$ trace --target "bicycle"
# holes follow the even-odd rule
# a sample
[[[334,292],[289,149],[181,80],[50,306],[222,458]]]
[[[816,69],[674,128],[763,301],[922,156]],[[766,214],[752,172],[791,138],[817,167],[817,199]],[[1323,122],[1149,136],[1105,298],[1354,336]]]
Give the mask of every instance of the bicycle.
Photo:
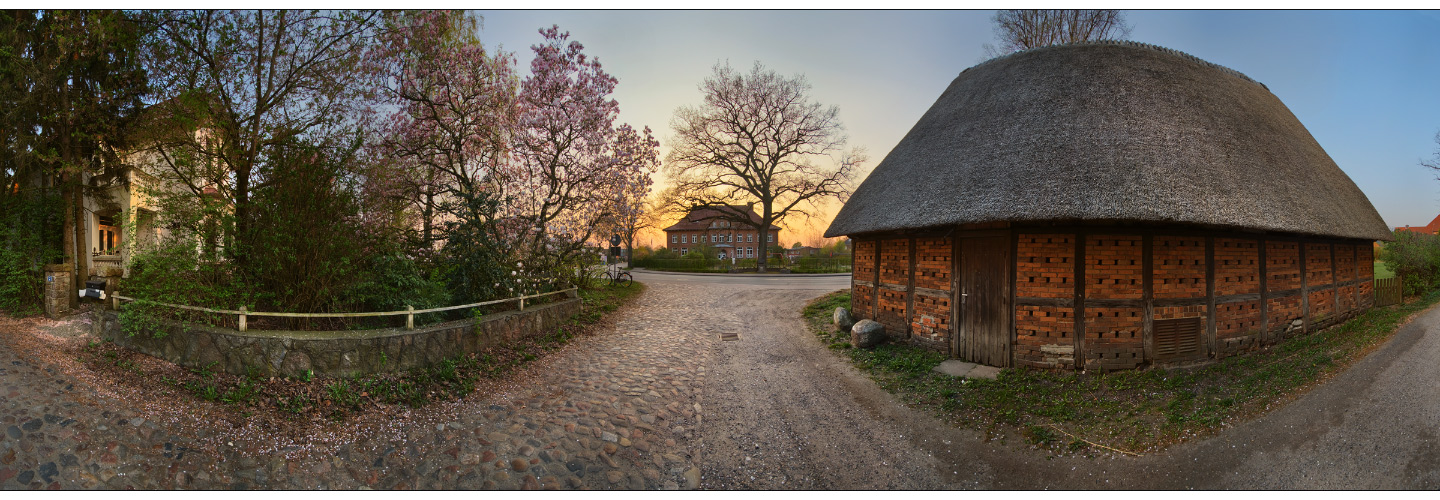
[[[620,270],[618,265],[610,265],[602,276],[609,281],[610,286],[618,286],[629,287],[634,277],[627,271]]]

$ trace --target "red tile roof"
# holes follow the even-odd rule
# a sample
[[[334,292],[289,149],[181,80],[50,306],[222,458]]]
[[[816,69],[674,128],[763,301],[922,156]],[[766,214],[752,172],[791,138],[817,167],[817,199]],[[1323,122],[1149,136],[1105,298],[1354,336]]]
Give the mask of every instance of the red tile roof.
[[[1434,234],[1440,234],[1440,216],[1438,216],[1427,225],[1422,227],[1413,227],[1409,226],[1399,227],[1393,229],[1397,232],[1405,231],[1436,235]]]
[[[721,218],[722,214],[718,209],[706,208],[693,210],[678,222],[662,230],[667,231],[703,230],[708,228],[714,220]],[[760,217],[752,208],[740,206],[730,205],[732,209],[738,211],[743,209],[748,216],[749,220],[758,224]],[[779,230],[780,228],[772,224],[770,230]]]

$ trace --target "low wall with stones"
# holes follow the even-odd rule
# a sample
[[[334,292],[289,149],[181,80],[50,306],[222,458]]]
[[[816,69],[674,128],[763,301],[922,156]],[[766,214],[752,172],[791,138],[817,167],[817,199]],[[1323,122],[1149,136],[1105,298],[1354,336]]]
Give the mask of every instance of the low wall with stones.
[[[94,324],[95,334],[128,348],[191,368],[213,365],[210,369],[243,376],[251,367],[268,376],[302,376],[308,371],[319,377],[350,377],[377,373],[396,372],[426,366],[454,356],[552,332],[580,311],[581,298],[570,298],[559,302],[529,307],[522,311],[507,311],[487,315],[478,321],[469,319],[440,323],[410,330],[398,328],[356,331],[241,331],[198,325],[168,324],[169,331],[161,338],[143,335],[129,336],[123,334],[116,311],[97,311],[100,317]]]

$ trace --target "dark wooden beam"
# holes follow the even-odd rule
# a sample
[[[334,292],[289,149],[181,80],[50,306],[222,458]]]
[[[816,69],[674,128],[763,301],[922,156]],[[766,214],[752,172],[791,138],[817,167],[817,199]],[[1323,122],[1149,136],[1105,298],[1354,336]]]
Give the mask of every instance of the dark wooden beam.
[[[1263,238],[1259,238],[1257,245],[1258,264],[1261,325],[1261,332],[1260,339],[1265,343],[1269,343],[1270,334],[1268,324],[1268,300],[1267,251],[1266,253],[1267,240]]]

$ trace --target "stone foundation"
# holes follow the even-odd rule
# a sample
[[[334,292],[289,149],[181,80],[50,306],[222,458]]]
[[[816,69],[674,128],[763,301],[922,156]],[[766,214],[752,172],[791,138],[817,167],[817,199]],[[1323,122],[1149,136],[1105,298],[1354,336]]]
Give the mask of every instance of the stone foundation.
[[[397,328],[357,331],[240,331],[199,325],[180,326],[172,323],[165,337],[127,336],[122,332],[116,311],[96,311],[100,318],[93,323],[97,335],[134,350],[192,368],[211,366],[212,370],[242,375],[252,368],[267,376],[303,376],[310,370],[317,377],[352,377],[378,373],[397,372],[427,366],[454,356],[553,332],[580,311],[581,299],[571,298],[564,301],[487,315],[480,320],[458,320],[407,330]]]

